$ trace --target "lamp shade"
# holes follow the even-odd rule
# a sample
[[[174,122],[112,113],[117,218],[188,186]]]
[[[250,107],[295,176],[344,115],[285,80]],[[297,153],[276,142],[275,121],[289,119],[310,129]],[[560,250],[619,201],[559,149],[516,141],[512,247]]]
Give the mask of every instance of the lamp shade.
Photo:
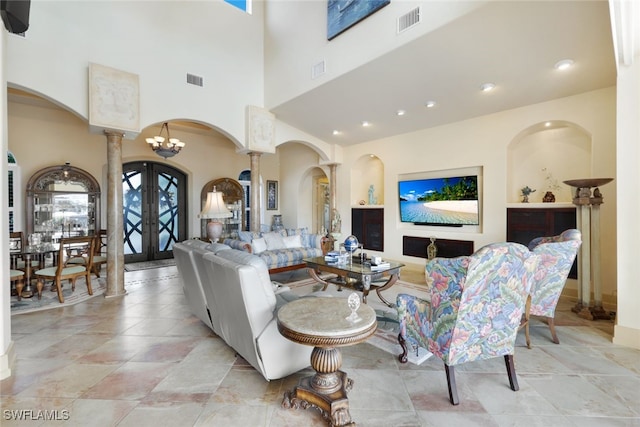
[[[213,192],[209,192],[207,195],[207,199],[205,205],[199,215],[199,217],[203,219],[222,218],[228,218],[234,216],[228,209],[223,199],[223,193],[216,191],[215,186]]]

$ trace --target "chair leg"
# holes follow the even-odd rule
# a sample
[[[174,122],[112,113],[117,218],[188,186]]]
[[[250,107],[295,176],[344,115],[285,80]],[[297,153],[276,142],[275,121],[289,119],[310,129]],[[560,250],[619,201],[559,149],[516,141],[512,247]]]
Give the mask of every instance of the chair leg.
[[[445,370],[447,379],[449,395],[450,401],[452,405],[458,405],[459,403],[456,384],[455,379],[454,366],[449,366],[445,363]]]
[[[21,299],[21,295],[24,285],[24,281],[22,280],[17,280],[15,285],[17,294],[17,298],[19,302]]]
[[[87,288],[88,292],[89,295],[93,295],[92,287],[91,282],[91,273],[89,272],[87,272],[86,279]]]
[[[60,279],[56,278],[56,279],[54,282],[56,287],[57,293],[59,300],[60,303],[64,303],[64,299],[62,291],[62,287],[61,284]]]
[[[514,362],[513,355],[505,355],[504,357],[507,371],[509,380],[510,386],[513,391],[518,391],[519,387],[516,375]]]
[[[530,349],[531,347],[530,335],[529,330],[530,318],[530,314],[531,296],[529,295],[526,302],[524,315],[525,317],[525,335],[527,347]]]
[[[407,355],[408,353],[406,342],[406,341],[399,332],[398,337],[398,341],[401,347],[403,352],[398,357],[400,362],[402,363],[406,363],[408,359]]]
[[[547,322],[552,336],[552,340],[555,344],[559,344],[559,340],[556,334],[555,328],[554,319],[553,317],[547,317]]]
[[[38,296],[38,299],[41,300],[42,292],[42,291],[44,287],[44,282],[42,279],[38,279],[36,283],[36,288]]]

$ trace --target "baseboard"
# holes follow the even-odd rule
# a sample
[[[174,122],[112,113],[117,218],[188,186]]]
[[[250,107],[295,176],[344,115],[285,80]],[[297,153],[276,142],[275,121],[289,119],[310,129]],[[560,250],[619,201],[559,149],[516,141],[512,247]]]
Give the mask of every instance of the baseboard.
[[[614,325],[614,333],[613,342],[614,344],[637,349],[640,349],[640,329],[635,329],[619,325]]]
[[[14,366],[16,358],[15,350],[13,341],[10,341],[9,345],[5,354],[0,355],[0,381],[11,376],[12,368]]]

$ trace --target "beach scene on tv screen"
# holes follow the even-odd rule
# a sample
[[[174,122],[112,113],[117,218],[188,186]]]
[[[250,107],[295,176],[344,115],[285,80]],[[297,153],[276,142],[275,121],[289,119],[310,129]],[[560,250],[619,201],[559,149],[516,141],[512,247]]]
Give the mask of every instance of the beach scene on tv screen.
[[[399,182],[400,213],[402,222],[445,224],[477,225],[479,223],[477,177],[472,176],[468,177],[461,177],[415,180]]]

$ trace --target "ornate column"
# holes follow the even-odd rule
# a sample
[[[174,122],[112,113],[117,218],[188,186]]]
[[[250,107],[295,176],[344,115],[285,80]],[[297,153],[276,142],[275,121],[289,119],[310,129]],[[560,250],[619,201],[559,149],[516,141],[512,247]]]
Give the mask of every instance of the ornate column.
[[[250,157],[251,179],[251,207],[250,212],[251,216],[250,220],[251,224],[251,231],[260,231],[261,206],[260,205],[260,159],[261,153],[255,152],[249,153]]]
[[[579,259],[579,277],[578,302],[572,309],[578,316],[589,320],[600,319],[609,319],[610,317],[602,307],[602,294],[600,260],[600,206],[603,202],[602,195],[598,187],[611,182],[613,178],[595,178],[593,179],[581,179],[565,181],[563,182],[577,189],[573,202],[577,207],[577,225],[582,233],[582,242]],[[591,285],[592,281],[594,290],[594,304],[591,306]],[[592,195],[591,188],[595,188]]]
[[[105,134],[107,138],[107,258],[107,286],[105,298],[125,295],[124,280],[123,215],[122,160],[122,141],[126,132],[136,135],[140,128],[139,85],[139,76],[134,74],[98,64],[89,63],[89,132]]]
[[[107,194],[107,286],[105,297],[123,296],[126,292],[124,285],[124,259],[123,236],[123,198],[122,175],[123,171],[122,164],[122,145],[123,133],[111,131],[104,131],[107,138],[107,167],[108,171]]]

